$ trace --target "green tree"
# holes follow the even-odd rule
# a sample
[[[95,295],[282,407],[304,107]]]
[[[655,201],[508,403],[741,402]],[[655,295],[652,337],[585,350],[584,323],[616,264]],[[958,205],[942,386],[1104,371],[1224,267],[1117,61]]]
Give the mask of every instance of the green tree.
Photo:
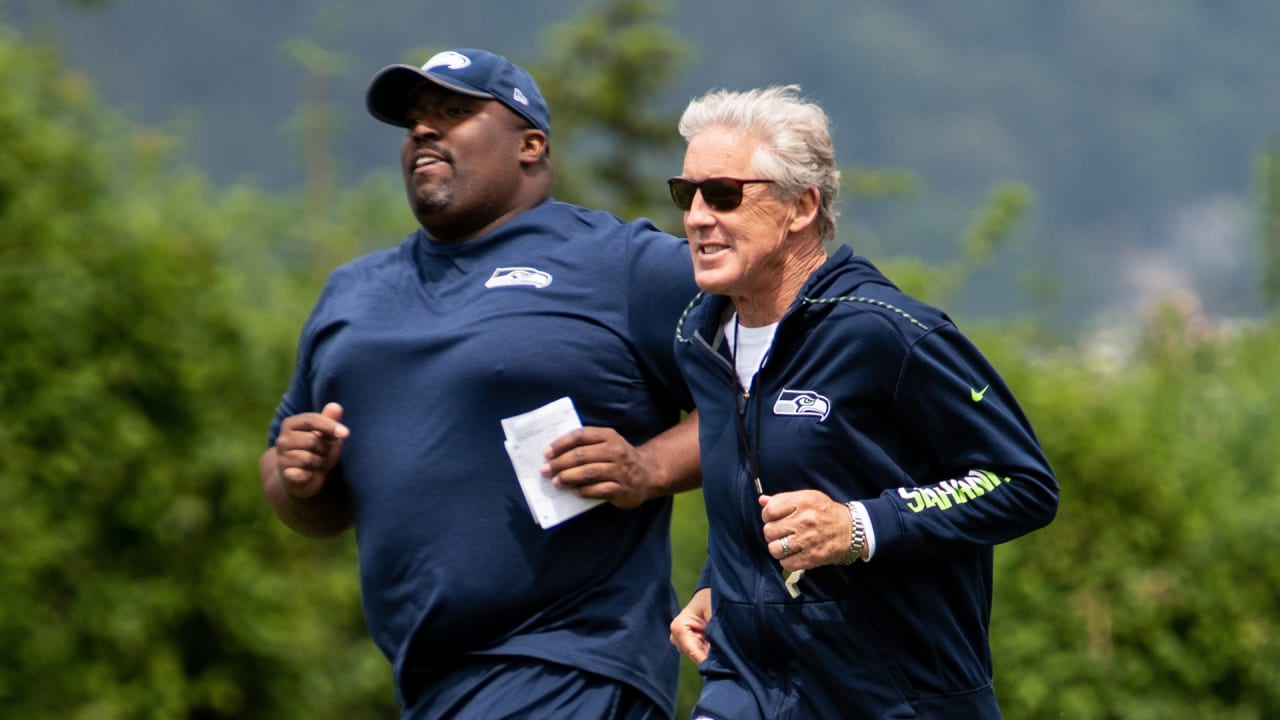
[[[572,201],[609,209],[623,217],[651,216],[668,230],[679,233],[680,219],[671,205],[662,179],[673,174],[671,162],[680,162],[676,149],[682,142],[675,130],[678,113],[664,108],[658,100],[673,84],[690,56],[689,49],[666,24],[667,0],[610,0],[589,8],[571,21],[551,29],[546,35],[546,57],[530,65],[553,111],[553,157],[557,170],[556,195]]]

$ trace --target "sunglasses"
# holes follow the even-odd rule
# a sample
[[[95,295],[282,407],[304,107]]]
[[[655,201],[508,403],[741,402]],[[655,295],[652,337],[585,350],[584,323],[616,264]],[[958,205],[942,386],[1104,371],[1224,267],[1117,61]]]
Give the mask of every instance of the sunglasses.
[[[729,211],[739,207],[743,199],[743,189],[746,184],[755,183],[772,183],[776,181],[767,179],[741,179],[726,177],[713,177],[697,182],[674,176],[668,180],[671,197],[675,205],[683,211],[690,211],[695,194],[701,191],[704,202],[715,211]]]

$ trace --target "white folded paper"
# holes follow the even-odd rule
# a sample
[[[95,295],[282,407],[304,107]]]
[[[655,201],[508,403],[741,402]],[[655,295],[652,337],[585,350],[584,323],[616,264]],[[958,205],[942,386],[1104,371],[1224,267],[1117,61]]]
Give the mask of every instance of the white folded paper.
[[[603,500],[583,498],[566,489],[556,488],[549,479],[541,475],[539,468],[546,462],[542,452],[554,439],[583,426],[570,397],[563,397],[539,408],[501,421],[506,439],[504,443],[523,493],[537,524],[544,529],[551,528],[604,502]]]

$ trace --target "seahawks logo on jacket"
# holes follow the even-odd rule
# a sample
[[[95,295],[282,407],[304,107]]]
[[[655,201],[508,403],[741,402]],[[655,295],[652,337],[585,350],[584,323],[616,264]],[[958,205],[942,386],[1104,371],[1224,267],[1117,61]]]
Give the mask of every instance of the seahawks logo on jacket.
[[[816,392],[808,390],[795,390],[783,389],[773,405],[773,414],[783,416],[801,416],[816,417],[820,422],[826,419],[830,411],[830,402],[828,398]]]

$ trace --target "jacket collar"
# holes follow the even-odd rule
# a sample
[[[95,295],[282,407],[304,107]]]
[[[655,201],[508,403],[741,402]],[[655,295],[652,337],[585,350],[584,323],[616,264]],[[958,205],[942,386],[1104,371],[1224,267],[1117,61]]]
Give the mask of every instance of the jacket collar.
[[[690,342],[697,336],[711,349],[716,350],[724,343],[722,328],[724,319],[732,309],[728,297],[700,292],[690,301],[677,326],[677,339],[681,342]],[[854,254],[848,245],[842,245],[817,269],[812,273],[780,321],[780,325],[793,315],[803,311],[808,306],[807,299],[822,296],[841,268],[845,267]]]

